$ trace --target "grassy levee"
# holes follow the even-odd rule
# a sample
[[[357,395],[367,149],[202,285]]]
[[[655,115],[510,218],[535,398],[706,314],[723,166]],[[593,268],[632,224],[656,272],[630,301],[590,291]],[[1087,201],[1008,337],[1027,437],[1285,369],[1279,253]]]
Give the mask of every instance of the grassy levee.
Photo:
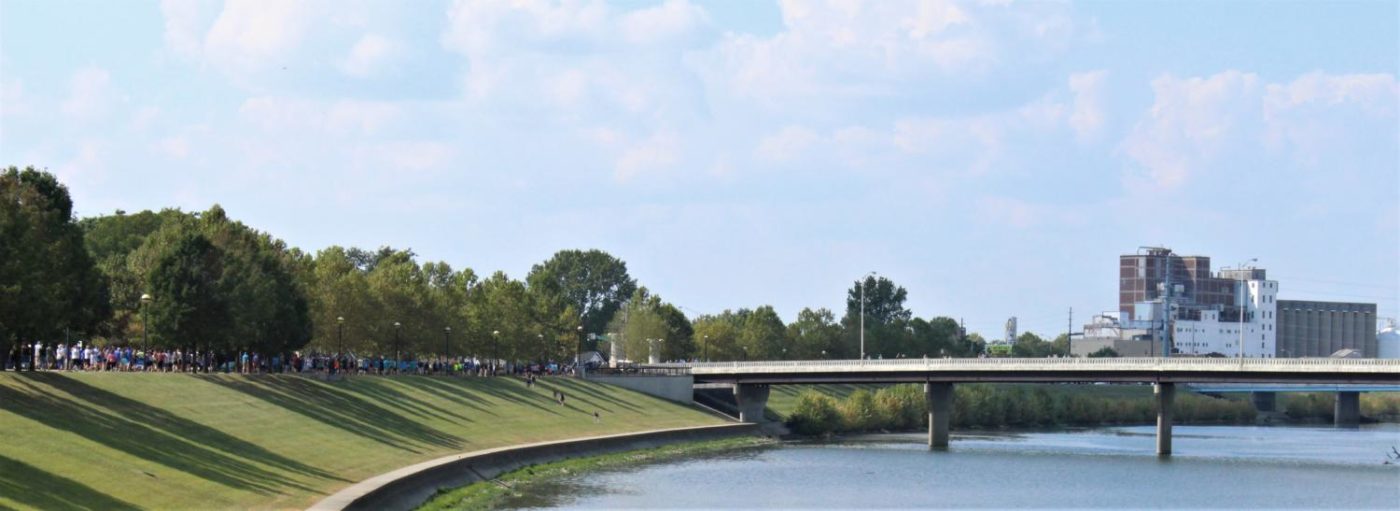
[[[77,509],[135,509],[303,508],[343,487],[393,469],[453,453],[516,444],[635,431],[723,423],[705,412],[619,388],[565,378],[544,378],[532,389],[515,379],[456,379],[432,377],[358,377],[332,383],[296,376],[241,376],[233,375],[0,373],[0,508]],[[567,398],[563,407],[553,400],[551,390],[563,390]]]

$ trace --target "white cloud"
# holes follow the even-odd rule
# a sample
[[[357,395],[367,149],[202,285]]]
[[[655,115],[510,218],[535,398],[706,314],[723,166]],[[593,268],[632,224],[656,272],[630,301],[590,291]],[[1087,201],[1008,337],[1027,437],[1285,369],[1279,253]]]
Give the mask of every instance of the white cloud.
[[[1257,162],[1262,155],[1289,156],[1298,164],[1318,164],[1330,157],[1333,166],[1354,154],[1373,154],[1378,148],[1357,146],[1373,142],[1373,133],[1393,132],[1400,91],[1393,75],[1331,75],[1313,72],[1286,83],[1263,83],[1255,74],[1229,70],[1208,77],[1178,78],[1168,75],[1152,81],[1155,101],[1121,145],[1126,154],[1140,166],[1141,172],[1128,174],[1129,187],[1159,191],[1179,188],[1199,174],[1230,171],[1225,162],[1233,163],[1240,158]],[[1380,138],[1379,143],[1395,145],[1394,136]]]
[[[627,13],[619,21],[620,29],[624,40],[634,44],[652,44],[688,36],[709,19],[704,9],[685,0],[667,0],[660,5]]]
[[[1180,79],[1169,75],[1156,78],[1152,83],[1155,99],[1145,118],[1139,121],[1124,143],[1124,151],[1143,167],[1145,185],[1163,189],[1173,189],[1184,184],[1201,164],[1227,146],[1228,142],[1248,137],[1240,129],[1240,123],[1252,117],[1249,113],[1258,113],[1260,85],[1256,75],[1231,70],[1205,78]]]
[[[831,100],[872,98],[920,94],[930,85],[951,77],[975,79],[994,69],[1020,62],[1035,54],[1061,51],[1077,38],[1079,29],[1065,13],[1069,7],[1050,3],[1032,4],[1016,9],[939,0],[916,0],[865,2],[830,0],[823,2],[796,0],[780,2],[785,29],[769,37],[730,33],[704,60],[705,78],[738,97],[752,98],[772,107],[787,105],[800,110],[816,97]],[[1055,31],[1043,25],[1044,20],[1057,20]]]
[[[290,53],[301,41],[312,18],[308,3],[271,0],[228,0],[205,38],[205,56],[218,64],[234,70],[257,70],[283,66],[290,60]]]
[[[165,23],[164,37],[168,47],[178,55],[189,58],[197,58],[203,54],[203,36],[218,9],[214,0],[162,0],[160,6]]]
[[[366,34],[358,40],[344,60],[340,64],[340,69],[348,75],[361,78],[366,77],[384,68],[389,60],[395,57],[401,50],[399,43],[379,34]]]
[[[655,133],[646,139],[637,142],[624,149],[615,166],[615,177],[618,181],[627,182],[647,173],[664,170],[679,162],[680,142],[675,132],[665,131]]]
[[[1104,85],[1107,75],[1107,71],[1103,70],[1089,72],[1073,74],[1069,79],[1069,87],[1074,96],[1073,107],[1068,119],[1068,123],[1074,130],[1077,136],[1081,141],[1098,139],[1104,124],[1106,115],[1103,104],[1105,92]]]
[[[70,80],[70,88],[68,97],[61,105],[62,112],[69,116],[86,120],[96,119],[106,113],[110,105],[110,75],[105,69],[94,66],[90,66],[77,70]]]
[[[777,162],[791,161],[801,156],[812,146],[820,141],[820,136],[811,129],[800,126],[787,126],[778,132],[761,140],[756,150],[756,154],[760,159]]]

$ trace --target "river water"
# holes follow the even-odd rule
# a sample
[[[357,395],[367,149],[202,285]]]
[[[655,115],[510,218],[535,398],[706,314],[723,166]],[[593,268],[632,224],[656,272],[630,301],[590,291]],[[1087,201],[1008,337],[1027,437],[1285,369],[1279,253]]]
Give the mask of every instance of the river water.
[[[510,508],[579,509],[659,508],[848,508],[1293,508],[1298,509],[1343,508],[1400,509],[1400,465],[1384,465],[1391,447],[1400,447],[1400,425],[1388,424],[1349,429],[1322,427],[1285,427],[1175,426],[1173,457],[1160,460],[1154,453],[1154,428],[1147,426],[1068,431],[953,435],[949,452],[928,452],[923,434],[874,435],[833,442],[794,443],[584,474],[563,480],[533,484],[507,504]]]

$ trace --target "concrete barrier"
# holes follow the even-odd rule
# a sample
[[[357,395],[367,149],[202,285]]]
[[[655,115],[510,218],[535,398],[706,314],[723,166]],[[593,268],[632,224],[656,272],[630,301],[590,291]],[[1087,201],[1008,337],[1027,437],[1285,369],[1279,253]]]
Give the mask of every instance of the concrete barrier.
[[[759,434],[758,425],[741,423],[647,431],[495,448],[453,455],[413,465],[371,478],[344,489],[320,501],[309,509],[315,511],[362,510],[411,510],[423,504],[440,489],[454,488],[497,477],[501,474],[524,467],[573,457],[590,456],[646,448],[687,441],[694,441]]]
[[[606,375],[594,373],[587,376],[587,380],[613,385],[680,403],[689,404],[693,402],[694,378],[688,375]]]

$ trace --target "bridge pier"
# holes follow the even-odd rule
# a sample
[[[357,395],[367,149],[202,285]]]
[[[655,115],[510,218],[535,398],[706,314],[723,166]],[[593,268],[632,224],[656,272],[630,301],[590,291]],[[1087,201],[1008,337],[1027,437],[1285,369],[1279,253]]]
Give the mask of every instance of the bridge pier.
[[[1262,412],[1275,412],[1277,407],[1276,392],[1260,391],[1262,392],[1250,392],[1251,401],[1257,411]]]
[[[929,412],[928,420],[929,428],[928,446],[932,450],[946,450],[949,444],[950,428],[950,418],[953,406],[954,392],[953,383],[940,383],[930,382],[925,385],[926,398]]]
[[[770,386],[762,384],[736,384],[733,389],[740,421],[750,423],[761,423],[765,421],[764,412],[770,391]]]
[[[1360,409],[1359,392],[1355,391],[1343,391],[1337,393],[1334,411],[1334,426],[1357,426],[1360,422]]]
[[[1175,393],[1175,383],[1155,383],[1154,390],[1157,412],[1157,444],[1156,448],[1158,456],[1170,456],[1172,451],[1172,411]]]

